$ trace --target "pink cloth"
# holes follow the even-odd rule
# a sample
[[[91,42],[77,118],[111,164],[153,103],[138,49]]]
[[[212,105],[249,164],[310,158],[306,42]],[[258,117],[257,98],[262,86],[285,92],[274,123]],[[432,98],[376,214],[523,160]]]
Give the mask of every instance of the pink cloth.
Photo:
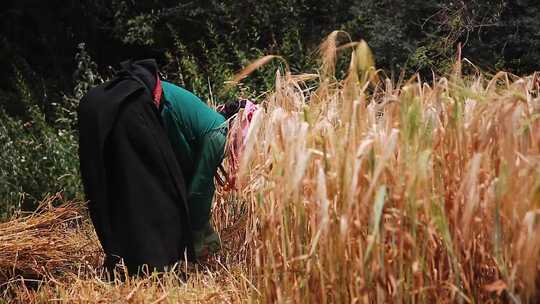
[[[247,135],[254,113],[259,109],[258,105],[257,105],[252,102],[246,99],[246,103],[245,108],[243,113],[242,128],[242,144],[245,145],[247,139]]]
[[[231,168],[231,173],[228,179],[228,185],[229,189],[236,189],[236,174],[238,170],[240,158],[247,140],[248,131],[255,113],[259,108],[259,106],[252,102],[246,99],[244,110],[238,113],[237,119],[239,124],[239,128],[237,133],[233,135],[231,139],[233,142],[231,146],[231,150],[230,154],[231,160],[230,164]]]

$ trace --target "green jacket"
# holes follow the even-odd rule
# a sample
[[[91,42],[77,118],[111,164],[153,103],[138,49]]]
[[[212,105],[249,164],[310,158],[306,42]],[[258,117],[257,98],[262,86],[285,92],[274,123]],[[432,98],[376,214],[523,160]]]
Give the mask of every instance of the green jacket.
[[[200,229],[209,222],[211,205],[215,189],[214,176],[223,158],[227,131],[224,117],[212,109],[196,96],[187,90],[167,82],[162,82],[164,101],[163,109],[161,113],[168,136],[183,172],[188,192],[188,204],[190,211],[191,222],[194,230]]]

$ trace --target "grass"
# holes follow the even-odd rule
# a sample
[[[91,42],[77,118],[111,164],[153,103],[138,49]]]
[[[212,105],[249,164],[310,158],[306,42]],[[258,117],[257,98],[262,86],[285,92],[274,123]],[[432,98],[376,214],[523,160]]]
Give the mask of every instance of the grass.
[[[262,102],[264,109],[254,116],[240,164],[238,179],[239,190],[233,193],[218,193],[213,212],[214,222],[226,246],[220,254],[199,265],[190,265],[185,279],[172,272],[147,278],[120,280],[110,283],[102,282],[95,264],[85,273],[72,271],[81,261],[75,257],[63,274],[51,269],[35,283],[15,277],[1,287],[7,301],[44,302],[51,300],[83,302],[215,302],[420,303],[499,303],[532,303],[538,301],[540,254],[540,82],[538,74],[520,78],[503,72],[496,75],[462,74],[462,66],[468,62],[458,57],[452,74],[425,83],[419,77],[393,82],[375,70],[369,49],[364,43],[349,43],[347,48],[337,45],[339,33],[333,33],[323,44],[320,75],[292,75],[287,71],[277,73],[275,87]],[[344,80],[334,77],[335,59],[351,49],[351,65]]]

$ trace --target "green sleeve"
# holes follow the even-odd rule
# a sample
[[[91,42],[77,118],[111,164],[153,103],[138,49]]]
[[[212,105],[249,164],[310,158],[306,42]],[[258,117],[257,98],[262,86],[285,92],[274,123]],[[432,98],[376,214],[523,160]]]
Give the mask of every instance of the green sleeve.
[[[201,153],[195,165],[195,170],[193,179],[189,187],[188,202],[191,215],[192,228],[195,230],[200,229],[209,222],[211,206],[213,197],[215,191],[214,178],[217,169],[223,158],[226,137],[220,130],[214,130],[205,135],[201,147]]]
[[[174,108],[168,104],[166,104],[162,112],[162,116],[167,133],[174,151],[179,161],[181,168],[188,172],[184,172],[185,178],[189,178],[191,172],[190,168],[192,168],[194,158],[193,151],[184,134],[184,126],[182,126],[180,121],[177,119],[178,115],[177,113],[174,113]]]

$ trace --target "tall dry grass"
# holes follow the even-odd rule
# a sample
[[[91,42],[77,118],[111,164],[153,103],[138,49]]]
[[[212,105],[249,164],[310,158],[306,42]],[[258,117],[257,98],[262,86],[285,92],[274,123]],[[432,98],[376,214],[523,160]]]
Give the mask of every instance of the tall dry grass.
[[[354,45],[348,76],[342,80],[333,78],[337,49],[335,32],[323,45],[322,72],[318,87],[311,89],[293,77],[277,75],[275,90],[263,103],[266,110],[255,117],[240,170],[242,195],[250,204],[248,232],[253,259],[251,267],[254,283],[261,292],[263,302],[317,302],[326,303],[369,302],[484,302],[488,301],[533,302],[539,287],[540,241],[540,96],[538,74],[521,78],[502,72],[492,77],[479,74],[463,76],[461,72],[462,59],[458,58],[453,74],[425,83],[417,76],[397,86],[389,80],[378,82],[369,49],[364,43]]]
[[[4,294],[33,301],[53,297],[66,300],[137,302],[217,301],[224,302],[377,303],[457,303],[497,302],[532,303],[538,300],[540,253],[540,75],[518,77],[502,72],[490,77],[482,74],[462,75],[462,64],[469,64],[458,56],[453,74],[426,83],[419,76],[395,83],[376,72],[370,50],[364,42],[339,45],[338,33],[332,33],[321,49],[321,72],[317,75],[292,75],[287,71],[276,74],[275,90],[261,103],[264,109],[254,116],[239,169],[239,189],[235,194],[218,194],[213,211],[215,225],[221,233],[225,247],[221,254],[201,266],[185,281],[171,273],[159,277],[104,283],[96,277],[61,279],[47,279],[36,291],[15,283]],[[348,74],[343,80],[335,77],[335,60],[345,51],[351,56]],[[248,67],[237,81],[254,69]]]

